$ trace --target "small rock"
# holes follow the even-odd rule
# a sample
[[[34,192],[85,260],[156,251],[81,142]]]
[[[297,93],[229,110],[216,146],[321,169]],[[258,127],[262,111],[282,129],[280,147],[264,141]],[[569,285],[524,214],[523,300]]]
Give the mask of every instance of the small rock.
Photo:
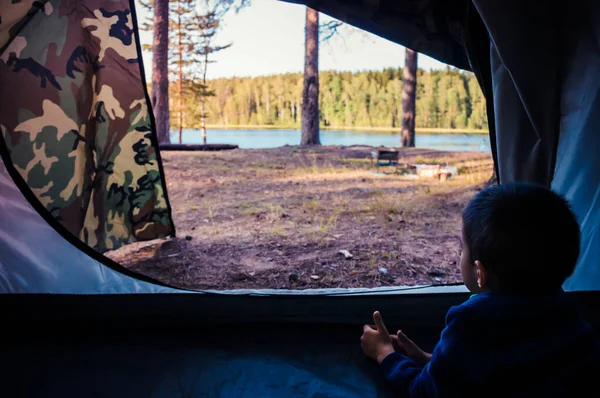
[[[191,230],[195,230],[196,228],[197,227],[192,227]]]
[[[272,258],[268,258],[267,260],[268,262],[272,262],[275,260]]]
[[[190,241],[192,240],[192,236],[188,235],[186,235],[185,238],[185,240]]]
[[[427,272],[428,275],[434,277],[440,277],[445,275],[447,274],[443,271],[439,270],[432,270]]]
[[[309,277],[313,280],[318,280],[321,278],[317,275],[312,275]]]
[[[353,256],[349,251],[345,250],[339,250],[339,253],[343,255],[347,259],[353,258]]]
[[[388,271],[388,269],[384,267],[380,267],[382,268],[379,268],[379,272],[384,275],[387,275]]]
[[[294,273],[290,274],[288,278],[291,283],[295,283],[298,279],[298,275],[299,274]]]
[[[436,277],[433,279],[437,282],[440,282],[442,279],[440,277]]]
[[[456,261],[450,261],[449,264],[452,265],[456,265]]]
[[[283,213],[280,218],[282,219],[291,218],[288,214],[284,213]]]

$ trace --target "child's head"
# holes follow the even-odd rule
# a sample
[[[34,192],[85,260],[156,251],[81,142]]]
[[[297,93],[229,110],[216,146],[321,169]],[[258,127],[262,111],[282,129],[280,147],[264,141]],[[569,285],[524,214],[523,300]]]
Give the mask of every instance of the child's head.
[[[514,183],[505,185],[493,186],[482,191],[473,198],[463,212],[461,272],[465,284],[472,292],[493,291],[522,294],[527,293],[541,293],[557,291],[569,275],[573,272],[579,255],[580,245],[580,232],[578,223],[567,201],[561,196],[545,188],[534,185],[521,183]]]

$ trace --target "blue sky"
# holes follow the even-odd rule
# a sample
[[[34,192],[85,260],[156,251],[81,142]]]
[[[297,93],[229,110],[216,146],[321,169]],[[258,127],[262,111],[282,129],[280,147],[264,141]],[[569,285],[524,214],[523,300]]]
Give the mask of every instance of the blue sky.
[[[208,78],[256,76],[293,72],[301,72],[303,68],[304,27],[305,7],[273,0],[253,0],[252,5],[244,9],[237,14],[233,13],[227,16],[223,30],[219,35],[218,43],[233,43],[232,47],[214,55],[215,64],[210,64]],[[378,70],[388,67],[398,67],[404,65],[404,47],[354,28],[347,27],[337,36],[320,46],[320,70],[343,70],[347,71],[370,70]],[[419,58],[419,66],[424,69],[436,69],[445,68],[444,64],[421,54]],[[151,54],[144,54],[144,60],[149,78],[151,70]],[[150,33],[142,32],[141,39],[143,43],[150,43],[152,38]],[[138,7],[140,20],[148,15],[146,11]],[[328,17],[321,15],[321,21],[327,21]]]

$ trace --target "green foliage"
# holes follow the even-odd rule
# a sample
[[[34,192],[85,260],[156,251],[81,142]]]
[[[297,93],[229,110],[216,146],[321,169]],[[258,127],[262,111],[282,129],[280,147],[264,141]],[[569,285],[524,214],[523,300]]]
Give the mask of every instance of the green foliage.
[[[251,78],[235,78],[208,80],[205,90],[213,94],[207,100],[208,124],[228,126],[262,126],[299,127],[301,119],[302,74],[298,73]],[[324,71],[320,73],[320,103],[321,125],[327,127],[361,127],[400,128],[402,116],[401,96],[402,92],[402,70],[398,68],[354,73]],[[487,129],[487,118],[484,97],[473,74],[448,68],[442,71],[418,71],[416,124],[418,128],[456,128]],[[184,124],[189,128],[199,128],[201,116],[199,112],[200,94],[194,94],[186,103],[185,119]]]

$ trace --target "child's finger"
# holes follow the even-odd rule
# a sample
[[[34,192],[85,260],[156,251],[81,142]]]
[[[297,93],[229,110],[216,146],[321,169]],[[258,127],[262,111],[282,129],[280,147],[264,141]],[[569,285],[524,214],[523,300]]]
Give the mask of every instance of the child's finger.
[[[400,344],[405,345],[414,345],[414,342],[407,337],[401,330],[398,330],[397,335],[396,335]]]
[[[384,324],[380,313],[378,312],[380,311],[376,311],[373,315],[374,322],[377,329],[378,330],[387,334],[389,334]]]
[[[391,341],[392,339],[392,344],[396,351],[399,351],[405,354],[406,354],[406,350],[404,346],[400,343],[398,338],[397,335],[390,335]]]

